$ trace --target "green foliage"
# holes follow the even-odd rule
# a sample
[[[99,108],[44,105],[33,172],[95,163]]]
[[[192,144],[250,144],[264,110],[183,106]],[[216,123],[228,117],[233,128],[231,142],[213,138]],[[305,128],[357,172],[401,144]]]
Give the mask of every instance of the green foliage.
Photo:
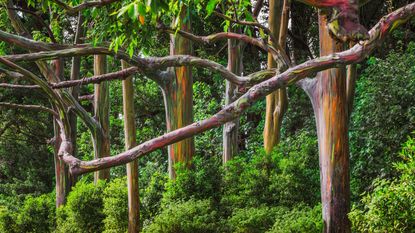
[[[103,210],[103,195],[106,182],[100,181],[96,184],[79,181],[69,194],[67,198],[67,202],[64,206],[59,208],[57,212],[57,232],[71,232],[75,233],[94,232],[101,232],[104,226],[103,221],[105,217]]]
[[[392,51],[384,60],[372,58],[368,60],[368,66],[360,77],[357,84],[355,103],[350,130],[350,142],[352,178],[352,190],[355,195],[364,191],[368,188],[373,180],[378,177],[390,177],[394,175],[392,164],[398,160],[397,154],[401,144],[405,142],[407,136],[411,132],[415,130],[415,109],[413,105],[415,102],[415,81],[415,43],[410,43],[406,52],[398,52]]]
[[[220,167],[221,161],[216,157],[205,158],[196,156],[192,159],[191,168],[189,169],[179,162],[175,168],[176,174],[176,180],[170,180],[166,185],[166,191],[164,194],[164,201],[184,200],[195,199],[203,199],[212,198],[212,200],[219,201],[221,188],[221,172]]]
[[[274,151],[270,156],[266,156],[263,152],[253,156],[251,160],[247,160],[241,157],[236,157],[225,165],[224,183],[223,187],[224,191],[222,202],[223,205],[241,208],[248,206],[256,207],[264,204],[272,206],[278,205],[289,206],[293,206],[302,202],[310,205],[314,205],[319,202],[319,178],[317,148],[317,139],[303,132],[281,143],[278,150]]]
[[[216,211],[212,208],[210,200],[195,200],[191,199],[187,201],[179,201],[174,203],[170,203],[164,207],[162,212],[158,215],[150,225],[144,227],[143,232],[148,233],[154,232],[155,233],[182,233],[205,232],[220,232],[218,228],[217,215]]]
[[[410,138],[405,144],[401,152],[402,161],[394,164],[394,166],[401,175],[397,178],[391,180],[383,179],[378,179],[373,182],[374,190],[369,193],[364,195],[361,201],[361,206],[354,206],[349,216],[353,224],[354,229],[359,232],[413,232],[415,228],[415,142],[414,138]]]
[[[9,233],[16,233],[21,232],[36,233],[53,232],[56,226],[55,211],[56,213],[55,202],[55,193],[48,194],[45,194],[37,197],[27,196],[24,201],[16,207],[16,203],[12,204],[0,204],[0,232]]]
[[[104,233],[110,233],[127,232],[128,228],[128,193],[126,177],[113,179],[107,186],[104,191],[103,204],[104,202],[103,213],[105,216],[104,222],[105,228]]]
[[[228,219],[226,223],[229,228],[230,232],[239,233],[259,233],[264,232],[269,229],[274,225],[275,220],[278,215],[281,215],[288,211],[287,209],[280,207],[275,208],[271,208],[265,206],[256,208],[251,207],[240,209],[235,209],[232,214],[230,218]]]
[[[302,206],[297,207],[292,210],[285,213],[277,216],[276,220],[272,229],[267,232],[272,233],[317,233],[322,232],[323,228],[323,224],[321,210],[321,205],[318,205],[313,208]]]

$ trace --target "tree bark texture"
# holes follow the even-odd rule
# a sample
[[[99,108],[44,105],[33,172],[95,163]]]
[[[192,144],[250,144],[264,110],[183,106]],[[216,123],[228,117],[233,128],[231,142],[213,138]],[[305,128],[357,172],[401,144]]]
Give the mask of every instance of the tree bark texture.
[[[109,82],[102,82],[102,83],[94,85],[94,108],[95,118],[101,126],[103,132],[103,136],[101,140],[96,140],[94,147],[95,157],[96,159],[110,156],[110,152],[109,123]],[[107,68],[106,55],[94,55],[94,75],[101,75],[107,72]],[[94,173],[94,181],[96,182],[101,179],[106,180],[110,178],[110,169],[104,169]]]
[[[345,66],[326,70],[319,73],[308,93],[311,99],[316,119],[319,150],[320,172],[321,194],[323,210],[324,232],[350,232],[350,223],[347,215],[350,209],[349,147],[348,142],[348,106],[346,93],[347,83]],[[327,19],[327,15],[320,13],[319,17],[320,39],[320,54],[322,56],[342,51],[344,48],[343,44],[336,41],[331,38],[326,28]]]
[[[170,132],[188,125],[193,122],[193,92],[192,88],[193,82],[191,69],[193,68],[189,66],[183,66],[170,69],[172,76],[166,83],[163,89],[164,101],[165,103],[167,131]],[[175,179],[175,174],[174,167],[177,162],[181,162],[188,165],[194,153],[194,139],[192,137],[168,146],[169,164],[169,172],[170,178]],[[192,45],[191,41],[177,34],[171,36],[170,55],[190,54],[192,54]],[[181,23],[181,29],[185,31],[190,31],[190,19],[185,20],[187,10],[182,9],[180,17]]]
[[[236,119],[223,125],[223,164],[230,160],[238,153],[238,149],[239,123],[239,118]],[[228,39],[228,70],[233,73],[239,76],[241,75],[243,68],[243,54],[241,42],[236,40]],[[233,102],[237,99],[236,92],[238,86],[226,80],[225,101],[225,106]]]
[[[134,92],[133,77],[130,77],[122,81],[123,99],[124,128],[125,140],[125,149],[128,150],[136,146],[136,132],[135,121],[134,98]],[[139,232],[139,198],[138,175],[138,160],[134,160],[126,165],[127,167],[127,175],[128,197],[128,232],[131,233]],[[122,61],[122,68],[124,69],[128,68],[128,64],[124,61]]]
[[[273,148],[279,143],[280,137],[280,133],[283,116],[286,111],[288,102],[287,97],[286,88],[281,88],[266,97],[266,111],[264,131],[264,148],[267,154],[270,154]],[[284,8],[288,6],[288,1],[270,0],[269,11],[269,27],[274,38],[278,38],[278,42],[283,49],[285,46],[286,29],[288,21],[288,15],[283,13]],[[268,69],[277,68],[278,66],[273,58],[272,54],[268,54]],[[273,45],[272,41],[270,41],[271,45]]]

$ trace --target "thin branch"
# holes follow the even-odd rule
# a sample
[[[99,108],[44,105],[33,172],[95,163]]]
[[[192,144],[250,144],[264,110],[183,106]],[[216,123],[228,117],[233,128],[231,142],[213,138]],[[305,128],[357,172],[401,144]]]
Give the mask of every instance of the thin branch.
[[[415,13],[415,2],[390,14],[382,19],[370,32],[370,39],[345,51],[311,60],[290,69],[272,78],[254,86],[248,90],[248,92],[216,114],[209,118],[178,129],[143,143],[127,151],[115,156],[102,158],[89,161],[82,161],[67,154],[61,158],[70,166],[70,170],[72,174],[82,174],[128,163],[153,151],[213,128],[217,127],[238,117],[248,108],[257,101],[262,98],[280,88],[285,87],[317,72],[338,66],[342,66],[362,61],[367,56],[373,52],[375,48],[383,42],[386,35],[396,27],[410,19]]]
[[[63,81],[58,83],[50,84],[53,89],[65,88],[84,85],[91,84],[91,83],[98,84],[105,81],[116,80],[123,80],[134,74],[138,72],[139,69],[136,67],[129,67],[131,68],[124,69],[120,71],[105,74],[82,79],[75,80]]]
[[[291,63],[288,56],[287,56],[282,48],[277,43],[277,48],[272,47],[274,46],[269,45],[267,41],[262,40],[245,35],[236,33],[228,32],[222,32],[213,34],[206,36],[200,36],[192,34],[192,33],[181,30],[175,30],[164,25],[159,23],[157,27],[161,30],[173,34],[178,33],[182,36],[190,40],[198,43],[207,44],[213,43],[219,40],[226,39],[233,39],[245,42],[245,43],[250,44],[272,54],[274,60],[278,61],[278,60],[288,67],[290,67]]]
[[[37,105],[26,105],[3,102],[0,102],[0,107],[2,107],[16,109],[32,110],[39,111],[44,111],[49,113],[57,117],[59,117],[58,113],[51,109],[43,106]]]
[[[87,2],[87,1],[81,4],[72,7],[60,0],[52,0],[55,4],[62,8],[70,15],[74,15],[78,13],[78,12],[88,8],[97,7],[97,8],[106,6],[107,5],[120,1],[121,0],[103,0]]]
[[[37,85],[22,85],[12,84],[4,83],[0,83],[0,88],[17,89],[39,89],[41,88]]]

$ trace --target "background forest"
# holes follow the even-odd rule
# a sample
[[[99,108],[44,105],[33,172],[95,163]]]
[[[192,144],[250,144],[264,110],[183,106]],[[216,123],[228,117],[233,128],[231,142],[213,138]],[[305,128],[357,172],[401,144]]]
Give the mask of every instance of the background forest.
[[[194,137],[195,153],[189,166],[183,163],[175,164],[175,179],[169,179],[167,146],[138,159],[140,231],[149,232],[321,232],[323,228],[321,207],[319,161],[315,119],[310,99],[302,89],[292,85],[288,89],[288,106],[282,122],[280,143],[269,153],[264,150],[263,141],[266,107],[265,99],[256,103],[241,116],[239,124],[238,151],[229,162],[223,164],[223,128],[212,129]],[[372,55],[357,65],[358,76],[353,107],[349,122],[350,174],[352,209],[349,217],[354,232],[415,232],[415,20],[396,29]],[[80,176],[68,195],[65,204],[57,208],[55,200],[54,130],[53,117],[46,112],[0,107],[0,232],[126,232],[128,228],[128,191],[125,165],[111,168],[109,181],[101,180],[95,183],[93,172]],[[127,51],[137,46],[144,56],[164,56],[169,54],[169,34],[156,29],[158,25],[142,22],[140,30],[128,27],[131,12],[125,8],[129,1],[121,1],[113,5],[82,10],[87,32],[85,36],[89,42],[111,41],[112,50],[124,46]],[[135,118],[137,142],[143,142],[166,133],[167,124],[162,92],[156,83],[140,74],[133,76]],[[56,41],[73,43],[74,19],[61,16],[62,9],[50,1],[24,1],[13,1],[21,21],[28,28],[36,28],[30,33],[36,41],[52,42],[43,24],[48,26]],[[292,61],[297,64],[319,56],[317,9],[292,0],[289,10],[290,18],[286,49]],[[225,81],[219,74],[206,69],[192,68],[193,80],[193,107],[194,121],[205,119],[219,111],[225,104]],[[115,155],[125,151],[122,85],[121,81],[108,82],[110,107],[109,112],[110,152]],[[237,26],[210,12],[208,0],[207,7],[186,8],[191,16],[192,34],[203,35],[232,28],[247,34],[265,38],[262,31],[246,26]],[[402,0],[388,1],[373,0],[361,8],[361,24],[370,29],[383,16],[411,2]],[[0,87],[0,102],[50,106],[50,101],[34,89],[9,89]],[[79,120],[76,125],[76,157],[86,161],[94,159],[94,150],[90,130]],[[193,53],[227,66],[228,60],[227,39],[206,46],[194,44]],[[251,74],[267,64],[267,54],[246,43],[243,47],[243,74]],[[90,113],[94,112],[93,100],[94,84],[79,87],[80,104]],[[80,60],[80,77],[94,76],[94,58],[88,55]],[[0,31],[13,32],[5,6],[5,0],[0,9]],[[0,41],[0,55],[23,52],[19,47]],[[118,59],[107,56],[108,72],[118,71],[121,65]],[[257,20],[267,25],[269,2],[265,1]],[[244,13],[247,18],[256,2],[247,2]],[[40,73],[31,61],[22,65],[34,73]],[[70,77],[71,69],[64,69],[64,77]],[[0,83],[10,80],[0,75]],[[65,57],[64,64],[70,64],[72,60]],[[75,6],[80,1],[71,1]]]

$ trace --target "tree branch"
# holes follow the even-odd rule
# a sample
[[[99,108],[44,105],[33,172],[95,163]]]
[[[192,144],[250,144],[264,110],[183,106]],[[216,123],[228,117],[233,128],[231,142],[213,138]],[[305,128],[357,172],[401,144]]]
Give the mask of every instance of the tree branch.
[[[348,50],[308,61],[295,67],[289,69],[283,73],[252,87],[241,97],[210,118],[203,120],[173,131],[143,143],[127,151],[112,157],[107,157],[90,161],[82,161],[70,156],[64,156],[63,159],[70,167],[71,174],[81,174],[94,171],[125,164],[145,155],[155,150],[221,125],[238,117],[255,102],[278,89],[287,86],[315,73],[323,70],[339,66],[355,63],[361,61],[372,52],[378,45],[382,43],[388,33],[401,24],[405,22],[415,14],[415,2],[390,14],[382,19],[370,32],[370,39],[361,44],[356,45]]]
[[[97,7],[103,7],[112,3],[120,1],[121,0],[103,0],[87,2],[87,1],[81,4],[72,7],[60,0],[52,0],[55,4],[62,8],[70,15],[74,15],[78,13],[78,12],[88,8]]]
[[[22,85],[12,84],[4,83],[0,83],[0,88],[18,89],[39,89],[41,88],[37,85]]]
[[[36,110],[34,111],[44,111],[49,113],[55,116],[59,117],[58,113],[51,109],[43,106],[37,105],[26,105],[3,102],[0,102],[0,107],[3,107],[15,109]]]

